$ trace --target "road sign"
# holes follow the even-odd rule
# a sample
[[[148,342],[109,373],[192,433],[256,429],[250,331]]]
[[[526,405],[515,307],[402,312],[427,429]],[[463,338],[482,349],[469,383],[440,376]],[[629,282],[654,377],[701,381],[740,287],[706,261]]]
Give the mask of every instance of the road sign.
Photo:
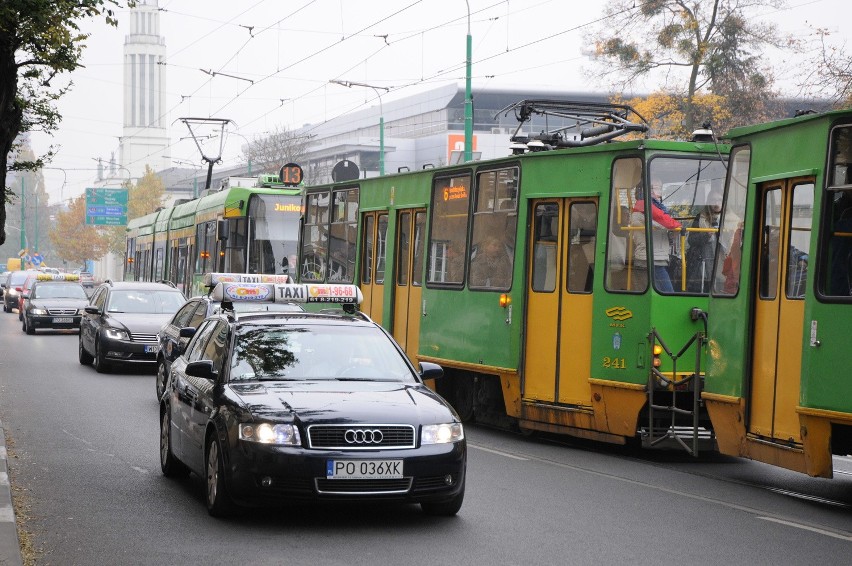
[[[86,224],[93,225],[127,225],[128,189],[122,188],[86,188]]]

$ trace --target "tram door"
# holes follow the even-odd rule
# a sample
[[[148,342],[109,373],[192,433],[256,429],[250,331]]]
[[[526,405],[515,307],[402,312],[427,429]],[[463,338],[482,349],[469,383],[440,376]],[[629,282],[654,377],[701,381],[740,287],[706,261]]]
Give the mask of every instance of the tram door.
[[[530,236],[532,241],[528,287],[528,314],[525,323],[525,351],[523,395],[524,400],[551,402],[574,405],[591,405],[589,384],[591,340],[592,298],[592,279],[595,256],[596,228],[598,203],[596,199],[549,199],[533,201],[533,224]]]
[[[808,284],[809,249],[813,215],[814,181],[806,178],[771,182],[760,185],[760,239],[758,243],[757,283],[754,299],[753,356],[749,411],[749,432],[755,435],[786,441],[801,442],[799,421],[795,410],[799,403],[805,291]]]
[[[360,264],[359,285],[363,295],[361,310],[376,321],[382,321],[386,257],[386,244],[388,221],[388,214],[384,212],[370,212],[362,214],[362,240],[360,244]]]
[[[426,213],[424,209],[407,209],[398,211],[394,265],[395,269],[393,309],[393,323],[392,334],[405,351],[411,361],[416,362],[419,343],[420,317],[422,297],[424,239]]]

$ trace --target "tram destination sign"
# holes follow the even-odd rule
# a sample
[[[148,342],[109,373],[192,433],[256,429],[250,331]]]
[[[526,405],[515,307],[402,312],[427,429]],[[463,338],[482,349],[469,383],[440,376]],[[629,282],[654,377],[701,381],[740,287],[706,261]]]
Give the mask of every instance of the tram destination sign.
[[[128,188],[86,188],[86,225],[105,225],[110,226],[127,225]]]

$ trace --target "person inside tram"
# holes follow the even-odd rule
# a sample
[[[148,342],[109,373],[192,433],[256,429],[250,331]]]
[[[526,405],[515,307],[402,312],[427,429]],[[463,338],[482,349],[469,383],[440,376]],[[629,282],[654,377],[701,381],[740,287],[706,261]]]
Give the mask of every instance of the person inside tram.
[[[650,196],[651,200],[650,207],[652,218],[652,233],[651,237],[654,279],[657,290],[662,293],[670,293],[674,292],[669,270],[671,244],[669,235],[670,231],[682,229],[681,223],[674,218],[662,202],[662,181],[658,178],[653,178],[651,184]],[[645,226],[645,192],[641,184],[635,188],[635,196],[636,200],[630,216],[631,225],[638,226]],[[634,250],[634,257],[638,265],[644,265],[647,261],[647,254],[644,230],[635,230],[631,232],[633,238]]]
[[[698,214],[692,223],[692,227],[701,230],[691,231],[687,237],[687,250],[686,254],[687,270],[687,291],[706,294],[709,290],[719,226],[719,221],[722,205],[722,192],[715,191],[708,194],[707,203]]]
[[[508,248],[499,237],[491,236],[478,246],[471,259],[470,285],[477,286],[499,288],[507,288],[511,285],[512,269],[512,256]]]

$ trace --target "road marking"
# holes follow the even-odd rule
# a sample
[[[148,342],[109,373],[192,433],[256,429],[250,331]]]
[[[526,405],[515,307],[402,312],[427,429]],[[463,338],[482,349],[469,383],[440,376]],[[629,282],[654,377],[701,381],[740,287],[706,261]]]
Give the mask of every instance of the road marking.
[[[469,443],[468,443],[467,447],[473,448],[494,454],[503,456],[505,457],[523,461],[528,461],[528,458],[518,456],[501,451],[496,450],[487,448]]]
[[[852,541],[852,536],[845,535],[827,530],[818,528],[803,524],[776,518],[763,516],[759,516],[756,518],[763,520],[797,528],[843,540]]]

